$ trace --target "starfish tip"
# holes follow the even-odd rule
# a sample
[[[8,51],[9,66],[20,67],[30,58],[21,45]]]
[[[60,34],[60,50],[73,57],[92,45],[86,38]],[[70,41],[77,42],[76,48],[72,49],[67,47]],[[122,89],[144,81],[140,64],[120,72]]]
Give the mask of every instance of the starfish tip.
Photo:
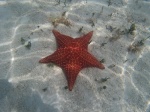
[[[42,63],[42,60],[39,60],[39,63]]]
[[[101,69],[105,69],[104,65],[99,65],[100,70]]]
[[[91,31],[89,32],[93,34],[93,31]]]
[[[60,33],[56,30],[54,29],[52,30],[53,34],[57,34]]]
[[[105,69],[104,65],[101,69]]]
[[[44,59],[39,60],[39,63],[48,63],[49,61],[43,58]]]
[[[68,90],[69,88],[69,91],[72,91],[73,87],[74,86],[69,86]]]

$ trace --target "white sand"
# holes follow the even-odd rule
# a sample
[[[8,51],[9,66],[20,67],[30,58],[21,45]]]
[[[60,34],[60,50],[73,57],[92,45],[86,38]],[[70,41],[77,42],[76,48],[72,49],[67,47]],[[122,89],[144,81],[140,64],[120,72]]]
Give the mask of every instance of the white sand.
[[[133,43],[146,38],[150,35],[150,0],[86,0],[73,0],[67,0],[66,7],[63,3],[64,0],[59,0],[62,2],[59,5],[55,5],[57,0],[1,0],[0,3],[0,112],[150,112],[150,39],[145,40],[144,45],[138,53],[128,52],[128,47]],[[89,68],[82,70],[79,74],[72,92],[64,88],[67,86],[67,82],[61,68],[55,65],[49,67],[46,65],[37,63],[41,58],[53,53],[56,49],[56,41],[51,31],[54,27],[50,20],[60,17],[63,12],[67,11],[65,16],[72,25],[69,27],[59,23],[56,29],[62,33],[76,38],[92,30],[95,32],[89,45],[89,52],[93,54],[98,60],[104,59],[105,60],[104,64],[106,69],[102,70],[95,68]],[[127,34],[117,35],[119,30],[122,31],[129,28],[134,22],[136,26],[135,35]],[[120,38],[110,41],[110,37],[120,37]],[[83,26],[82,32],[78,34],[78,30]],[[110,78],[104,82],[100,81],[104,78]],[[31,48],[25,47],[25,44],[29,46],[31,41]],[[105,45],[101,47],[102,43],[106,43]],[[94,22],[94,26],[92,28],[92,22]],[[21,43],[21,38],[23,39]]]

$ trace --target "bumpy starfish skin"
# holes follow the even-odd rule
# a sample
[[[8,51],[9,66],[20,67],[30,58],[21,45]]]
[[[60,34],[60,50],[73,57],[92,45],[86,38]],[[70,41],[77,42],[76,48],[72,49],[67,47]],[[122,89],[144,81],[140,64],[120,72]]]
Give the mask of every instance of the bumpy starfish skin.
[[[93,56],[87,51],[89,42],[92,36],[93,32],[94,31],[92,31],[85,35],[75,39],[69,36],[65,35],[62,34],[55,30],[52,31],[55,37],[57,42],[58,48],[54,53],[44,58],[39,61],[41,63],[50,63],[50,62],[54,63],[62,68],[66,76],[68,83],[68,87],[70,91],[72,90],[78,74],[83,68],[90,67],[96,67],[102,69],[106,68]]]

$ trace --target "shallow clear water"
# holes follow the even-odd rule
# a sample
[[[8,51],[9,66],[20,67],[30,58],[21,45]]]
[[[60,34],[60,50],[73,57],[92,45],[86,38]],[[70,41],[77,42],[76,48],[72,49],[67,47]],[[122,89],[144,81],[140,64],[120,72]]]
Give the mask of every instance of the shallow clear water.
[[[148,0],[69,0],[9,0],[1,0],[0,3],[0,112],[150,112],[150,38],[150,1]],[[90,31],[94,31],[91,42],[90,42],[87,50],[99,60],[103,60],[105,67],[104,71],[96,68],[87,68],[80,71],[73,89],[71,92],[67,89],[67,82],[64,74],[61,68],[53,64],[44,65],[38,63],[41,58],[53,53],[57,48],[55,39],[52,33],[53,28],[64,34],[75,38],[87,33]],[[106,82],[102,80],[107,79]]]

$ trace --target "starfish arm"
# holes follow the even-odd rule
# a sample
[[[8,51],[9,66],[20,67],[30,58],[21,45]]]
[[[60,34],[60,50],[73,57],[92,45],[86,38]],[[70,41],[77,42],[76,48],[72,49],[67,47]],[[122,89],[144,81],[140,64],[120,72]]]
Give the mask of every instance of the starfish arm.
[[[57,42],[58,48],[64,47],[70,43],[71,41],[72,43],[73,38],[72,38],[69,36],[62,34],[55,30],[52,30],[53,33],[55,37]]]
[[[75,63],[69,63],[71,64],[67,64],[64,68],[63,71],[64,69],[65,74],[67,79],[68,85],[69,90],[72,91],[74,85],[78,74],[81,69],[81,66]]]
[[[87,34],[75,39],[75,41],[79,43],[81,45],[82,45],[83,48],[87,49],[88,47],[89,42],[93,34],[93,31],[92,31],[88,33]]]
[[[50,62],[54,63],[59,66],[63,66],[63,64],[68,60],[66,58],[69,53],[69,51],[68,53],[65,49],[61,48],[59,49],[52,54],[44,58],[43,58],[38,62],[43,63],[50,63]]]
[[[88,67],[96,67],[101,69],[105,69],[104,65],[101,63],[92,55],[85,50],[83,50],[80,54],[80,60],[82,63],[83,68]]]

